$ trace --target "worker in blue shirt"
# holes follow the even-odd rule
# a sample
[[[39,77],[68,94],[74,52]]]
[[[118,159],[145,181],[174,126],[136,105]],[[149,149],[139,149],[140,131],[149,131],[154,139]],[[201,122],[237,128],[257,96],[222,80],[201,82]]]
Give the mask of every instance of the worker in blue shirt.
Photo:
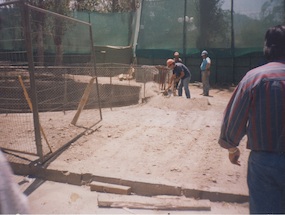
[[[184,88],[185,93],[186,97],[190,99],[191,98],[190,93],[189,87],[189,83],[191,79],[191,74],[189,69],[183,64],[179,62],[175,63],[176,62],[172,59],[168,59],[166,63],[168,68],[169,68],[173,70],[173,74],[170,80],[168,88],[169,89],[174,81],[179,81],[178,90],[178,96],[182,96],[182,88]]]
[[[201,64],[200,67],[202,79],[203,89],[203,93],[201,93],[205,96],[209,96],[209,92],[210,86],[209,82],[210,72],[211,60],[208,56],[208,53],[205,49],[201,54],[202,59],[203,59]]]

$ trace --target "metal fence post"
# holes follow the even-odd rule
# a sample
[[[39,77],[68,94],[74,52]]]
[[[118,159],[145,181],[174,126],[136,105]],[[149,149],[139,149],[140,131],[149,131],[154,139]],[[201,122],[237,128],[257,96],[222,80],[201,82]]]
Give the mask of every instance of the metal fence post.
[[[146,95],[146,75],[144,70],[143,75],[144,73],[143,78],[144,90],[143,101],[145,101]]]
[[[90,36],[91,54],[92,72],[91,76],[94,77],[95,75],[96,85],[96,89],[98,101],[98,105],[100,116],[100,122],[102,119],[101,102],[100,94],[99,90],[98,81],[97,66],[95,50],[94,46],[92,30],[92,25],[90,21],[89,24],[89,34]],[[89,14],[89,19],[90,17],[90,12]]]
[[[111,69],[110,78],[110,92],[111,90],[110,96],[111,94],[110,99],[110,108],[112,111],[113,103],[113,85],[112,81],[113,73],[113,69]]]
[[[28,64],[30,80],[30,93],[32,105],[32,110],[34,125],[35,139],[36,143],[37,153],[39,156],[41,161],[43,161],[43,154],[41,138],[40,127],[39,117],[38,110],[38,106],[36,89],[35,78],[34,69],[33,52],[31,34],[30,15],[30,11],[29,7],[24,3],[26,2],[22,2],[22,15],[24,22],[24,26],[23,26],[25,38],[26,47]]]
[[[232,63],[232,83],[235,83],[235,58],[236,60],[235,51],[235,42],[234,25],[233,15],[234,11],[234,0],[231,0],[231,47]]]

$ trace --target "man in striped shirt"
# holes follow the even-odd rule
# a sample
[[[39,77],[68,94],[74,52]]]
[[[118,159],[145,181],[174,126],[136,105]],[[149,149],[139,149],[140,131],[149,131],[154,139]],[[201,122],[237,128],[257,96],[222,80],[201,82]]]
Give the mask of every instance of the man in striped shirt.
[[[268,29],[265,35],[264,50],[264,54],[268,61],[265,65],[258,67],[248,72],[240,82],[234,92],[226,108],[220,134],[219,143],[221,147],[228,149],[230,162],[240,166],[239,158],[240,152],[238,146],[243,136],[247,135],[247,148],[251,150],[248,162],[248,171],[247,180],[249,189],[250,203],[250,213],[281,213],[285,214],[285,26],[278,25]]]

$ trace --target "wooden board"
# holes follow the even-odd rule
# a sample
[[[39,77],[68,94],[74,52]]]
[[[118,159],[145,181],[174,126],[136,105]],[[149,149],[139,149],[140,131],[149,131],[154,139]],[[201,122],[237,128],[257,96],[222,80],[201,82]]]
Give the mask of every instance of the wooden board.
[[[172,197],[166,196],[150,197],[131,195],[126,196],[122,195],[106,194],[98,194],[98,206],[101,207],[122,208],[139,209],[165,210],[185,210],[210,211],[211,209],[210,200],[197,200],[184,197]]]
[[[108,193],[120,194],[124,194],[127,195],[131,194],[131,187],[119,185],[106,183],[98,182],[93,181],[90,185],[90,190],[93,191]]]

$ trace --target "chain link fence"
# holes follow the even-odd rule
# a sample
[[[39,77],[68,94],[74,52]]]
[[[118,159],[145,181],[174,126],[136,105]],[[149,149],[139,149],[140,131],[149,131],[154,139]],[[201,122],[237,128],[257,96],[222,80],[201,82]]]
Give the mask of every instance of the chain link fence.
[[[0,4],[1,33],[0,40],[0,58],[1,62],[0,75],[0,112],[1,132],[0,147],[4,150],[29,160],[35,160],[34,156],[39,157],[39,162],[44,162],[92,128],[102,120],[101,108],[99,94],[99,89],[93,52],[93,45],[91,28],[90,24],[70,18],[26,4],[21,1],[14,1],[10,3]],[[82,29],[86,29],[89,35],[80,35],[72,30],[74,26]],[[73,50],[75,54],[65,54],[65,48]],[[74,39],[72,43],[64,40],[65,35]]]
[[[132,105],[142,102],[146,99],[162,92],[159,92],[165,87],[165,83],[169,81],[169,77],[170,71],[164,66],[135,65],[109,63],[103,64],[97,64],[98,82],[101,90],[100,91],[101,105],[108,108]]]
[[[133,105],[143,102],[148,98],[160,93],[168,80],[170,72],[163,66],[144,66],[121,64],[95,64],[94,50],[93,46],[91,26],[86,23],[25,4],[20,1],[11,3],[0,4],[1,31],[0,38],[0,112],[1,132],[0,147],[6,151],[30,161],[38,160],[43,163],[76,140],[85,133],[94,131],[94,127],[102,120],[101,108],[110,108]],[[78,33],[71,30],[76,26],[89,31],[90,35],[80,35],[80,41]],[[65,54],[64,49],[74,49],[74,54]],[[67,37],[74,42],[65,41],[63,37]],[[9,39],[4,35],[9,31]],[[8,41],[10,45],[6,46]]]

